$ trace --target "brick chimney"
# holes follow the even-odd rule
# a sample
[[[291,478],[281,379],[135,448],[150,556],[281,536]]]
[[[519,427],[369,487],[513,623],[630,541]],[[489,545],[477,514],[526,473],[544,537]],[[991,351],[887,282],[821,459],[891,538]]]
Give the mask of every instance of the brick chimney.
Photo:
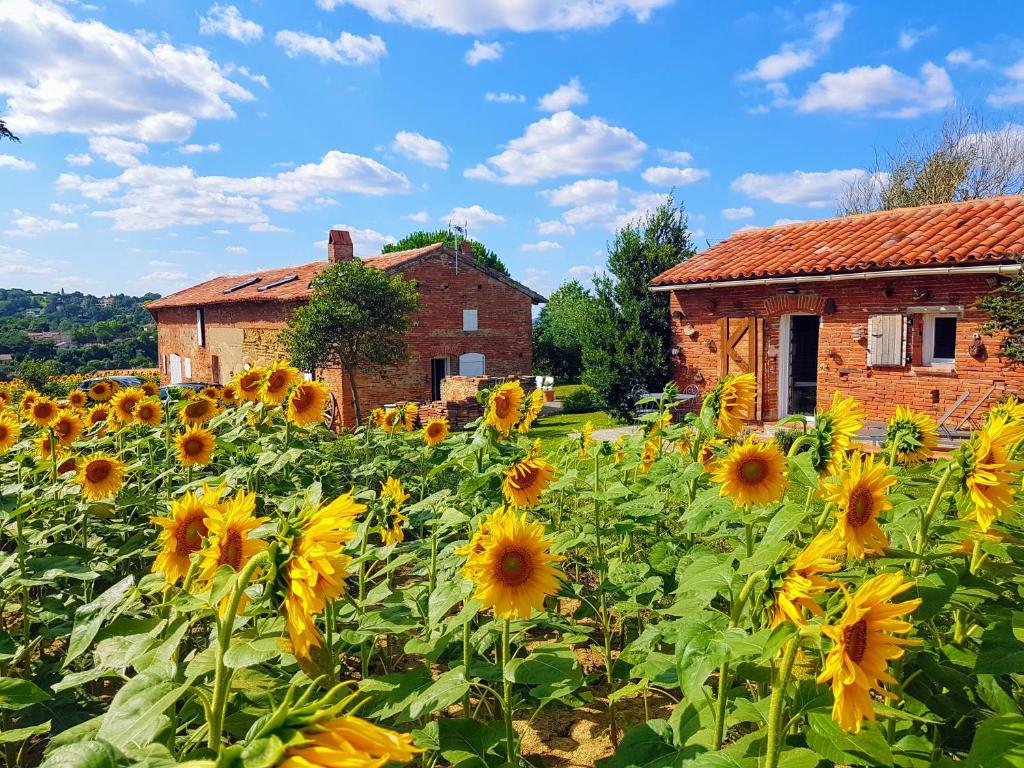
[[[350,260],[354,259],[354,249],[352,240],[349,232],[344,230],[335,230],[331,229],[329,233],[328,244],[327,248],[328,252],[328,260],[333,263]]]
[[[463,254],[472,258],[473,256],[473,248],[472,241],[465,239],[461,241],[460,246],[461,251]]]

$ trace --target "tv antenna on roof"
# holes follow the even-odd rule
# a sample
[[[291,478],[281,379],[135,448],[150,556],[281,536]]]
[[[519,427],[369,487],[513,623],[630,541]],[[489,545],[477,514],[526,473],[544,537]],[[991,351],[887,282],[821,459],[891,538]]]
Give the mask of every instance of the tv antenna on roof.
[[[468,220],[462,226],[454,224],[449,220],[448,227],[449,233],[454,236],[455,264],[455,270],[458,275],[458,261],[461,250],[462,242],[469,240],[468,231]]]

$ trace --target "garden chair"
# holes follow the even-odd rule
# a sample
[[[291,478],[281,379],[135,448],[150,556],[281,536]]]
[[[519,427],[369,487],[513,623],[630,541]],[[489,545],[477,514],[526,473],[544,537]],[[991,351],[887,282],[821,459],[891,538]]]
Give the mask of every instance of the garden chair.
[[[993,393],[999,385],[994,383],[990,387],[984,394],[969,410],[962,420],[958,423],[955,431],[962,431],[966,424],[970,424],[970,429],[976,429],[981,426],[973,417]]]
[[[950,438],[956,437],[955,431],[946,426],[946,422],[953,417],[953,415],[966,400],[970,395],[970,391],[968,388],[960,395],[954,403],[938,420],[938,428],[941,433]]]

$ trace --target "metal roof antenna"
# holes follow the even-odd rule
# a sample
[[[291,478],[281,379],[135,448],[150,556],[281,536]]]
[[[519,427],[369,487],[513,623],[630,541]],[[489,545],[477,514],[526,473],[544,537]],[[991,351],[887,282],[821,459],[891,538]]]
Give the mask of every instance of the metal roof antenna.
[[[449,220],[449,233],[454,235],[455,241],[455,271],[458,275],[459,261],[458,262],[461,251],[462,242],[468,239],[467,230],[468,232],[468,221],[465,226],[453,225]]]

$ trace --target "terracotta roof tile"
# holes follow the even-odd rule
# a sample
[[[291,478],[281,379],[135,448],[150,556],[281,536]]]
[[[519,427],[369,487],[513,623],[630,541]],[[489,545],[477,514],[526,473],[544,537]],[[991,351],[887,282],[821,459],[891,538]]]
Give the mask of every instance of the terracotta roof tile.
[[[893,210],[737,232],[730,237],[656,277],[651,285],[660,286],[758,278],[857,272],[941,265],[976,264],[1013,261],[1024,255],[1024,196],[1018,195]]]

